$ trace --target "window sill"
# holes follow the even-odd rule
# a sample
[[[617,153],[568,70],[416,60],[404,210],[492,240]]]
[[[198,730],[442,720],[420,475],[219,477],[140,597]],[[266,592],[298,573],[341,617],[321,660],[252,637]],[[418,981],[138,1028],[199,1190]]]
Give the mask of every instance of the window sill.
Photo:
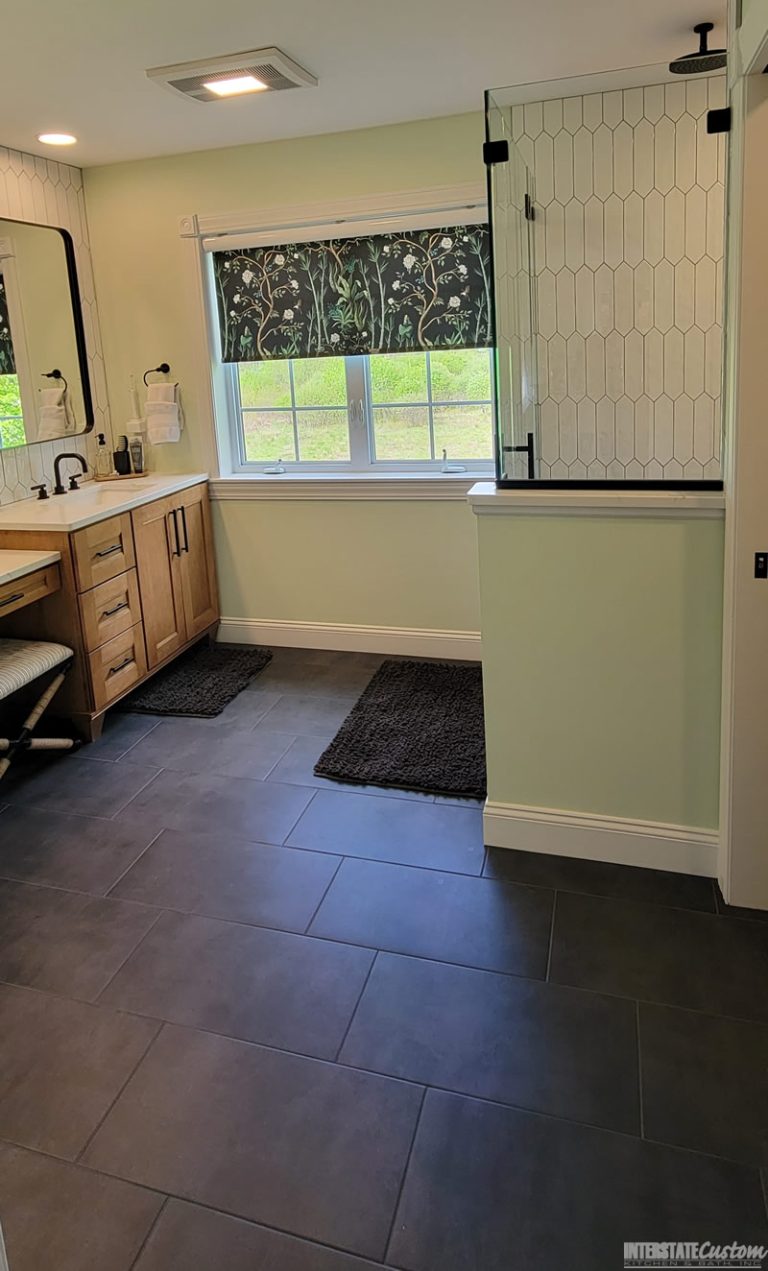
[[[453,474],[430,473],[394,474],[325,474],[306,473],[289,475],[236,475],[212,479],[209,484],[211,496],[216,501],[247,500],[289,501],[450,501],[465,502],[470,490],[478,481],[478,475],[469,473]]]
[[[660,491],[618,490],[508,489],[498,489],[493,482],[483,481],[471,486],[467,496],[474,512],[479,515],[572,515],[608,517],[627,516],[711,518],[720,519],[725,515],[725,494],[720,491],[687,492],[678,490]]]

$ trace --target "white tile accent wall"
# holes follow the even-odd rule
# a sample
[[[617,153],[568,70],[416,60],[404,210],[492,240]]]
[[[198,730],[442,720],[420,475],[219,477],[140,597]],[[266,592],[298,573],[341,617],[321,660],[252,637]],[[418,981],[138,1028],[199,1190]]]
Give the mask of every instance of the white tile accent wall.
[[[512,136],[534,175],[536,211],[534,232],[542,479],[696,479],[720,477],[722,298],[725,137],[706,134],[706,110],[725,104],[725,79],[716,77],[512,107]]]
[[[66,439],[66,444],[88,458],[96,432],[104,432],[111,437],[103,358],[92,271],[81,171],[77,168],[40,157],[0,147],[0,216],[66,228],[71,233],[75,248],[95,417],[94,429],[89,435]],[[53,483],[53,459],[62,449],[62,442],[44,442],[0,452],[0,505],[28,497],[32,485],[42,482]]]

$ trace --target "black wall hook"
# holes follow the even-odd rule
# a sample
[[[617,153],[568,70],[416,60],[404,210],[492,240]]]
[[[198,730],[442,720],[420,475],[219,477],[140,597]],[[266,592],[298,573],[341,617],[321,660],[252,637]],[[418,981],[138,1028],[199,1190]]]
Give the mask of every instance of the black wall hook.
[[[57,381],[62,381],[65,389],[68,387],[66,379],[58,368],[54,368],[51,372],[42,373],[43,377],[55,379]]]
[[[146,387],[148,385],[148,375],[153,373],[166,374],[170,373],[170,367],[167,362],[163,362],[154,368],[149,368],[143,375],[143,381]]]

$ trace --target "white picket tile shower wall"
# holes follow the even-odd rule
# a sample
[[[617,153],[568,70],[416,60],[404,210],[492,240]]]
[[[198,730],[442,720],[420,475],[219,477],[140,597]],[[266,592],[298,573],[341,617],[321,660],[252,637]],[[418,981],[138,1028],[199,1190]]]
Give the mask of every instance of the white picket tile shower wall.
[[[706,110],[725,104],[725,79],[720,76],[511,107],[512,136],[535,177],[535,287],[540,425],[541,479],[699,479],[720,477],[725,137],[706,133]]]
[[[94,430],[88,435],[66,439],[66,448],[75,450],[87,458],[92,451],[95,434],[103,431],[110,437],[110,430],[104,366],[93,278],[81,172],[78,168],[0,146],[0,216],[64,228],[71,233],[75,249],[95,418]],[[31,485],[43,482],[53,484],[53,459],[63,448],[62,442],[45,442],[0,451],[0,505],[30,496]]]

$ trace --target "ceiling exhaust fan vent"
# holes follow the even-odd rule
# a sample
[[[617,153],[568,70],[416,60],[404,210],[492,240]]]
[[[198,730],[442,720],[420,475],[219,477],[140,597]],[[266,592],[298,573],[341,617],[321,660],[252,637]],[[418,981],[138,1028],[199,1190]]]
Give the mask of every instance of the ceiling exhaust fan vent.
[[[217,93],[209,85],[250,78],[258,82],[257,92],[316,86],[318,81],[314,76],[277,48],[267,48],[210,59],[148,69],[145,75],[169,90],[200,102],[224,101],[227,96],[240,96],[241,92]]]

